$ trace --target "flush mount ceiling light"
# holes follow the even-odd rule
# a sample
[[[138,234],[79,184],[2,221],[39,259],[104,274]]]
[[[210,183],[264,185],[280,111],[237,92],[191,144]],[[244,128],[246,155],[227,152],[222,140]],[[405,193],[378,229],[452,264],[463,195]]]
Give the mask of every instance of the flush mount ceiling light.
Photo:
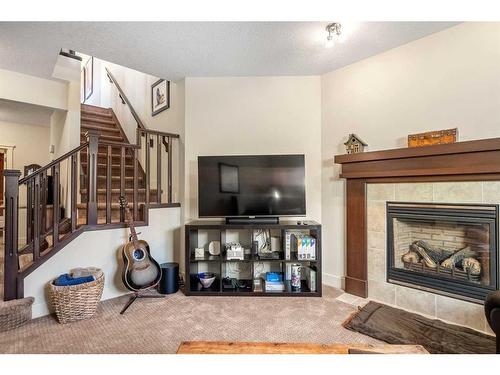
[[[349,35],[355,28],[354,23],[348,23],[347,27],[343,24],[336,22],[334,22],[327,25],[325,29],[327,33],[326,36],[325,47],[329,48],[333,46],[337,42],[344,42],[348,33]]]
[[[335,38],[337,40],[341,40],[342,27],[340,23],[331,23],[326,26],[327,35],[325,45],[325,47],[329,48],[333,46],[335,42]]]

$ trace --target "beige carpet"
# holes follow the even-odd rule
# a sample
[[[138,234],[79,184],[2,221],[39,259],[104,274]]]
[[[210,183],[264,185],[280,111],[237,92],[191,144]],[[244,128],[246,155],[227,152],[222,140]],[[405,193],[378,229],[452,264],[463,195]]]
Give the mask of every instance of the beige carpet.
[[[323,298],[249,297],[186,297],[180,292],[162,299],[145,299],[135,302],[123,316],[118,314],[128,297],[122,297],[102,302],[97,313],[92,319],[63,325],[59,324],[53,316],[39,318],[18,329],[0,334],[0,353],[175,353],[181,341],[194,340],[211,340],[289,342],[332,343],[371,343],[375,344],[380,342],[367,336],[344,329],[341,324],[357,307],[336,299],[342,294],[340,290],[324,286]]]

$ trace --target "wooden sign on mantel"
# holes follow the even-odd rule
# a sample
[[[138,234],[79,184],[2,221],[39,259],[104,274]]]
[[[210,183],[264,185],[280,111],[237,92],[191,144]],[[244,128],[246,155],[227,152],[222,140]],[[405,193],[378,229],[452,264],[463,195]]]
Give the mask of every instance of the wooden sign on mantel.
[[[408,147],[417,147],[433,145],[444,144],[448,144],[457,142],[458,138],[458,131],[457,127],[452,129],[448,129],[435,131],[431,131],[422,133],[412,134],[408,136]]]

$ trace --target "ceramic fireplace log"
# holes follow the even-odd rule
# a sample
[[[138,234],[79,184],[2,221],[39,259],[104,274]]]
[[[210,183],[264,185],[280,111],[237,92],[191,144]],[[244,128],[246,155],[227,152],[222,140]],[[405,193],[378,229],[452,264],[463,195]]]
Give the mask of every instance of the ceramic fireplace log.
[[[424,259],[430,257],[435,265],[440,264],[454,254],[454,250],[449,250],[436,247],[423,240],[419,240],[412,243],[422,250],[422,252],[419,251],[419,253]],[[424,252],[426,256],[421,253]]]
[[[456,266],[464,260],[464,259],[469,258],[474,258],[478,255],[477,254],[476,252],[471,250],[472,249],[468,246],[456,252],[451,256],[441,263],[441,266],[448,268],[450,268]]]

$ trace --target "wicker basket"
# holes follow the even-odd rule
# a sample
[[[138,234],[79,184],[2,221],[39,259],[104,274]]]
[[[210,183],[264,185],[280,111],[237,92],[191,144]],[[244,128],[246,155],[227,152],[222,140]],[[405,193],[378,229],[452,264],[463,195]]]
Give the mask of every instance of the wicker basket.
[[[4,332],[19,327],[32,319],[32,305],[34,301],[34,297],[28,297],[22,299],[3,302],[0,301],[0,332]]]
[[[94,281],[72,286],[54,286],[52,280],[48,285],[48,291],[49,299],[55,311],[59,323],[66,323],[90,318],[94,315],[102,295],[104,284],[104,274],[103,274]]]

